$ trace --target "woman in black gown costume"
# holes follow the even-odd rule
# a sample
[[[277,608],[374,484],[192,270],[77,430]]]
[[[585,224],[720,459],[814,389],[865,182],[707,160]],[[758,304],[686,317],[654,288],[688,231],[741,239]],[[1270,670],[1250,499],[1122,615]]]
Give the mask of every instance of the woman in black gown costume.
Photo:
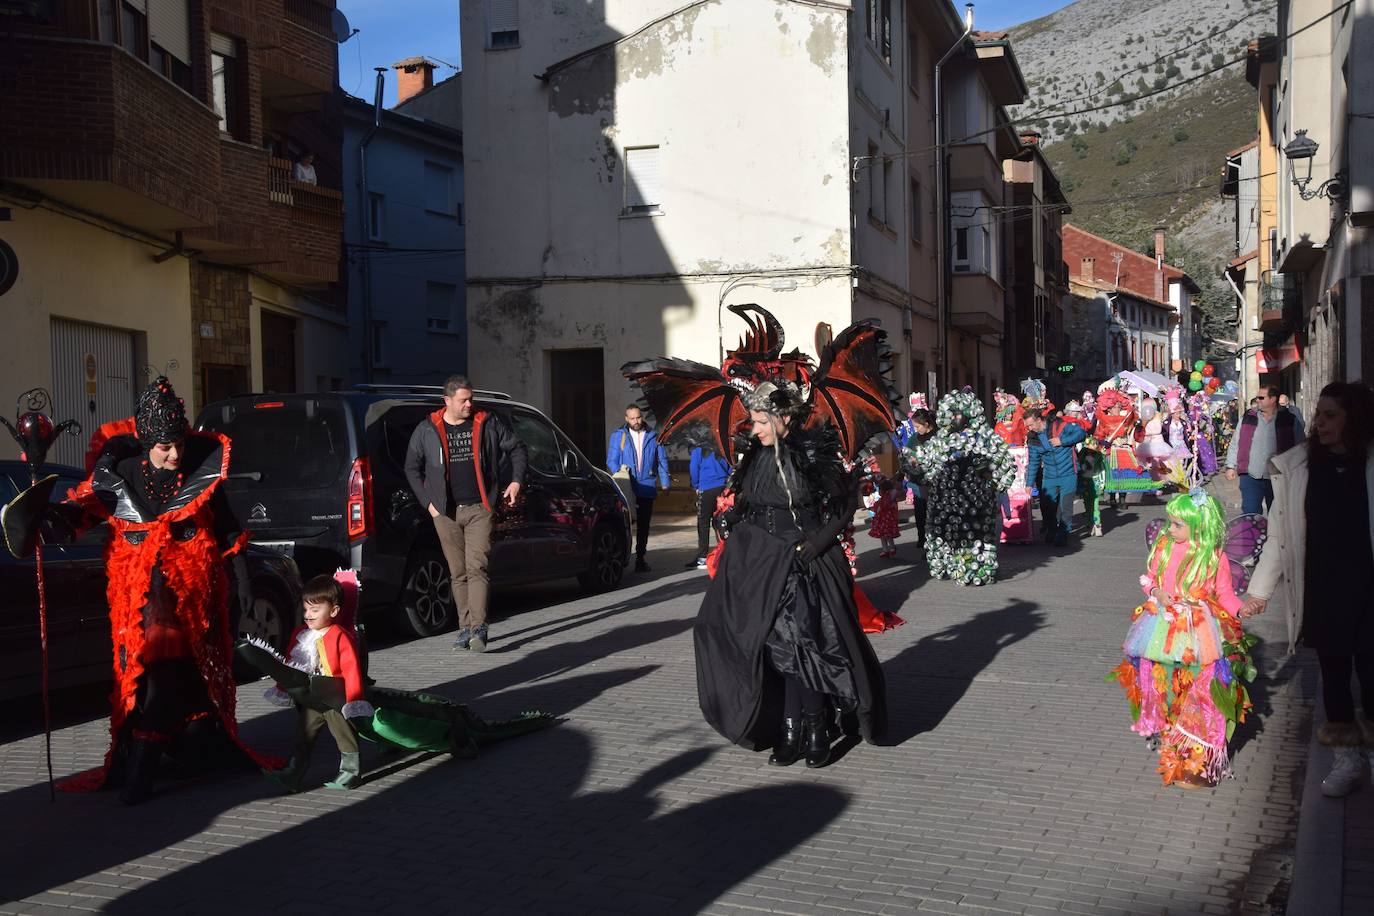
[[[787,767],[804,755],[808,768],[829,763],[831,708],[869,743],[879,743],[886,725],[885,688],[881,668],[858,622],[851,574],[838,538],[857,508],[857,481],[841,462],[839,443],[831,429],[803,430],[806,405],[795,383],[768,380],[744,397],[753,421],[751,439],[727,486],[735,495],[734,505],[724,516],[730,534],[694,628],[699,701],[707,722],[732,742],[752,750],[774,748],[768,763]]]

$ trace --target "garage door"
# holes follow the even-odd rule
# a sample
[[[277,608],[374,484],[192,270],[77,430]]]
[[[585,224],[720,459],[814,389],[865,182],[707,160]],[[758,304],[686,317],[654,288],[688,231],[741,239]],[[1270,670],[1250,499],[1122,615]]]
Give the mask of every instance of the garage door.
[[[62,436],[49,454],[49,461],[81,467],[91,434],[103,423],[129,417],[133,413],[136,395],[135,346],[134,333],[126,330],[53,318],[51,328],[53,363],[53,418],[56,423],[73,418],[82,424],[82,434],[78,437]]]

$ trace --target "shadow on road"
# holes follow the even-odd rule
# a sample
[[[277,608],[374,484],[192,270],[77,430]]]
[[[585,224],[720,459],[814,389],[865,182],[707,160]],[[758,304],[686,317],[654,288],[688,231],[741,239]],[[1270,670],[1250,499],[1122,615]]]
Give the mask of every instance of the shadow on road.
[[[709,583],[708,577],[703,574],[695,574],[692,578],[680,579],[625,598],[607,605],[578,612],[564,617],[546,621],[513,631],[503,632],[499,629],[493,631],[489,651],[510,652],[547,638],[598,622],[619,614],[654,606],[660,602],[687,596],[704,594]]]
[[[1261,640],[1252,650],[1252,658],[1258,670],[1258,677],[1247,686],[1253,708],[1244,722],[1237,726],[1230,742],[1230,750],[1233,760],[1238,756],[1249,742],[1264,731],[1266,722],[1273,712],[1272,697],[1279,692],[1288,682],[1301,675],[1304,669],[1297,654],[1289,655],[1282,641],[1274,642]]]
[[[899,745],[919,734],[936,728],[963,697],[974,679],[993,662],[1001,650],[1020,641],[1047,625],[1037,603],[1017,600],[1000,609],[980,613],[968,620],[924,637],[883,665],[888,687],[889,705],[888,744]]]
[[[46,785],[37,785],[0,796],[0,809],[26,829],[6,832],[0,839],[0,860],[6,863],[0,899],[21,899],[173,847],[194,837],[239,806],[279,794],[266,779],[254,773],[251,777],[204,779],[178,783],[159,782],[159,796],[135,809],[120,806],[113,792],[59,794],[56,804],[48,802]],[[593,673],[525,688],[503,696],[500,703],[474,704],[475,712],[498,719],[521,709],[538,709],[562,716],[604,692],[646,676],[657,668],[651,665]],[[487,785],[491,771],[510,765],[489,763],[488,758],[508,761],[528,746],[571,727],[563,725],[511,741],[509,745],[495,745],[476,760],[452,760],[432,771],[456,792],[485,797],[496,789]],[[276,726],[290,720],[291,712],[241,722],[240,733],[250,745],[261,747],[291,731]],[[305,784],[317,787],[334,767],[334,757],[324,741],[316,751],[315,774]],[[259,875],[251,870],[223,876],[228,895],[241,894],[244,881],[259,885]],[[299,867],[300,848],[279,850],[281,867]],[[379,849],[381,862],[405,847],[405,843]],[[183,888],[184,900],[213,900]],[[372,764],[377,748],[367,745],[364,766]],[[368,847],[363,834],[349,838],[350,845]],[[520,796],[519,786],[504,786],[497,798],[510,791]],[[125,912],[156,912],[151,904]],[[263,900],[282,890],[263,887]],[[83,841],[74,843],[74,831],[79,831]],[[251,912],[255,908],[244,905],[237,912]],[[350,855],[370,856],[363,848]],[[290,884],[290,876],[282,873],[279,880]]]
[[[389,789],[197,863],[140,888],[106,907],[110,913],[160,913],[196,899],[198,913],[241,913],[253,909],[253,896],[287,912],[324,909],[410,912],[597,913],[697,912],[739,882],[816,834],[845,810],[847,796],[826,786],[795,784],[737,791],[678,807],[666,805],[657,792],[703,765],[715,751],[704,747],[683,751],[615,789],[586,784],[596,743],[571,725],[559,728],[496,748],[476,761],[441,764]],[[529,753],[533,741],[542,743],[537,758]],[[732,836],[749,842],[724,842]]]

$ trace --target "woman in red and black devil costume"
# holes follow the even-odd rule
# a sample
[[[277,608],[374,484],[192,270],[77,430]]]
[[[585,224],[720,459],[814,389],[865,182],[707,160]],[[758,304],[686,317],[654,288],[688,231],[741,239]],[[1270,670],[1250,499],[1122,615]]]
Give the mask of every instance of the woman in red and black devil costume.
[[[93,437],[87,459],[91,476],[44,518],[44,540],[51,543],[72,539],[81,529],[108,520],[111,534],[105,553],[113,649],[112,740],[103,765],[62,782],[60,789],[82,792],[122,784],[121,800],[132,805],[148,797],[164,751],[190,762],[227,739],[260,765],[277,764],[238,743],[226,563],[234,563],[240,601],[251,600],[242,549],[247,537],[238,531],[219,488],[229,469],[230,441],[221,434],[190,431],[184,408],[166,377],[159,377],[141,394],[136,417],[102,426]]]

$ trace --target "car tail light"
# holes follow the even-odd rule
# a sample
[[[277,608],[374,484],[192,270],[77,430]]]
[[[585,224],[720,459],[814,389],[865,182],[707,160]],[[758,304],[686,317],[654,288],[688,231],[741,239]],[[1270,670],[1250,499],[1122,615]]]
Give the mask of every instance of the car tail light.
[[[285,407],[284,402],[278,401],[273,401],[269,402],[262,402],[254,404],[254,409],[272,409]]]
[[[371,526],[371,493],[372,485],[368,461],[364,458],[358,458],[354,462],[349,476],[345,517],[346,516],[349,539],[356,540],[369,534]]]

